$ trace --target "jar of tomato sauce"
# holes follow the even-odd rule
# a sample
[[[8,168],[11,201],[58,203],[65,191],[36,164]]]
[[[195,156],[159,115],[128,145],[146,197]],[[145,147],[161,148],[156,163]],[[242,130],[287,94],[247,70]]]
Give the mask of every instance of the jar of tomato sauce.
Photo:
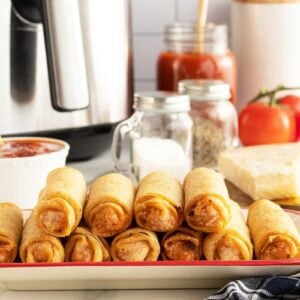
[[[157,89],[167,91],[176,91],[179,81],[186,79],[217,79],[225,81],[230,85],[231,91],[231,102],[236,103],[237,66],[235,57],[228,47],[228,34],[226,25],[219,25],[209,24],[200,31],[196,29],[196,23],[175,23],[166,26],[165,35],[166,50],[160,54],[157,65]]]

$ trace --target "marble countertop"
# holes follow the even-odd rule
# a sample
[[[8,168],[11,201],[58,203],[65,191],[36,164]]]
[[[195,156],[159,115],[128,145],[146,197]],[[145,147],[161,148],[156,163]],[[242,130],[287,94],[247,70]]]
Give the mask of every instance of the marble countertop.
[[[68,163],[68,165],[78,169],[83,173],[88,183],[90,183],[96,179],[97,177],[101,175],[109,172],[113,170],[113,165],[111,157],[110,149],[108,149],[102,153],[98,156],[91,160],[78,162]]]
[[[102,299],[109,300],[121,300],[125,299],[136,300],[151,300],[155,299],[172,300],[186,299],[191,300],[199,300],[204,299],[213,293],[215,290],[194,289],[186,290],[94,290],[90,291],[86,290],[76,291],[12,291],[0,290],[0,299],[3,300],[51,300],[55,299],[72,300],[98,300]]]
[[[194,299],[200,300],[205,298],[214,293],[215,290],[204,289],[166,290],[99,290],[59,291],[13,291],[4,289],[0,285],[0,300],[41,300],[39,299],[48,300],[58,299],[71,300],[90,300],[103,299],[107,300],[118,299],[118,300],[125,299],[137,300],[144,299],[142,300],[162,299],[166,300],[187,299]],[[107,150],[99,156],[89,161],[82,162],[70,163],[69,165],[81,170],[85,176],[88,183],[92,182],[97,177],[112,170],[112,162],[110,158],[110,150]]]

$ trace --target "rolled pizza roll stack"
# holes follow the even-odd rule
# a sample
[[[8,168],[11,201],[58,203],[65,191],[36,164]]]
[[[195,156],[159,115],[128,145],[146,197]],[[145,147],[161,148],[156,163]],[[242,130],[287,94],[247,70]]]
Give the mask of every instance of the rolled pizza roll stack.
[[[180,182],[170,174],[165,172],[153,172],[143,178],[138,187],[134,205],[136,223],[141,227],[151,231],[164,232],[174,230],[179,227],[183,220],[183,191]]]
[[[198,231],[189,228],[185,226],[182,226],[175,230],[171,232],[167,232],[164,236],[162,240],[161,247],[161,252],[163,260],[182,260],[186,261],[199,260],[202,254],[202,234]]]
[[[191,228],[205,232],[216,232],[222,230],[228,223],[231,217],[231,209],[229,195],[224,180],[221,175],[212,169],[204,168],[196,168],[187,175],[184,182],[185,204],[184,210],[185,220]]]
[[[117,234],[123,231],[130,226],[133,218],[133,204],[135,193],[135,188],[131,180],[122,174],[112,173],[98,178],[91,187],[84,213],[84,219],[95,235],[105,237],[109,237]]]
[[[19,251],[21,261],[25,263],[60,262],[64,262],[64,248],[59,238],[46,233],[37,226],[35,218],[34,211],[25,223],[24,229],[22,234],[22,238]]]
[[[44,189],[40,193],[37,206],[35,210],[35,216],[38,227],[47,233],[59,237],[64,237],[70,235],[73,230],[77,227],[81,219],[84,205],[86,198],[86,183],[83,175],[76,169],[68,167],[56,169],[49,173]]]
[[[0,204],[0,263],[9,263],[14,261],[17,255],[18,251],[18,247],[22,232],[23,224],[23,218],[21,210],[13,203],[8,203],[4,202]]]
[[[258,200],[251,205],[249,209],[247,223],[250,230],[251,237],[254,244],[255,254],[257,259],[266,260],[270,260],[294,258],[300,258],[300,235],[295,225],[289,215],[278,205],[269,200]]]
[[[65,261],[72,262],[95,262],[110,261],[110,250],[108,244],[104,238],[98,237],[91,232],[88,228],[82,227],[81,226],[76,228],[76,230],[69,236],[67,241],[65,245]]]
[[[155,233],[144,229],[138,228],[129,229],[115,237],[112,243],[111,248],[112,257],[114,261],[157,261],[160,253],[160,245],[157,237]]]
[[[203,247],[204,255],[207,260],[251,260],[253,256],[253,247],[251,242],[250,235],[247,225],[242,212],[238,204],[232,201],[231,200],[232,213],[232,217],[229,222],[227,226],[220,231],[215,233],[209,233],[204,240]]]

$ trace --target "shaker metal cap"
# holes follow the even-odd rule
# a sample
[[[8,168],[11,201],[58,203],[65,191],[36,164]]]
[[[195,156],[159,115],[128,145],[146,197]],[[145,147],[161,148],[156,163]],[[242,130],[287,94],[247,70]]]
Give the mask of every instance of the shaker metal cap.
[[[137,110],[145,111],[168,112],[185,112],[190,110],[190,98],[188,95],[184,95],[173,92],[155,91],[151,91],[147,92],[136,93],[134,96],[134,103],[133,108]]]
[[[179,92],[185,94],[190,94],[191,98],[195,97],[200,99],[198,100],[212,100],[216,101],[221,100],[228,100],[231,98],[230,85],[225,82],[221,80],[181,80],[178,86]]]

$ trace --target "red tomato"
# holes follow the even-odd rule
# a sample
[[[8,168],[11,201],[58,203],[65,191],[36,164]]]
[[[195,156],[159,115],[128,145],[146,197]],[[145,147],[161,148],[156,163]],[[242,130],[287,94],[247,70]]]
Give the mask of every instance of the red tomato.
[[[289,106],[292,110],[296,112],[300,112],[300,97],[295,95],[288,95],[279,99],[278,103],[283,104]]]
[[[296,124],[296,140],[299,141],[300,139],[300,97],[295,95],[287,95],[280,99],[279,99],[278,103],[285,105],[289,107],[295,112]]]
[[[283,143],[295,141],[295,122],[294,113],[289,109],[283,106],[276,105],[272,106],[262,103],[256,102],[258,103],[252,103],[246,106],[239,114],[239,131],[240,139],[243,145],[257,145],[262,144]]]

